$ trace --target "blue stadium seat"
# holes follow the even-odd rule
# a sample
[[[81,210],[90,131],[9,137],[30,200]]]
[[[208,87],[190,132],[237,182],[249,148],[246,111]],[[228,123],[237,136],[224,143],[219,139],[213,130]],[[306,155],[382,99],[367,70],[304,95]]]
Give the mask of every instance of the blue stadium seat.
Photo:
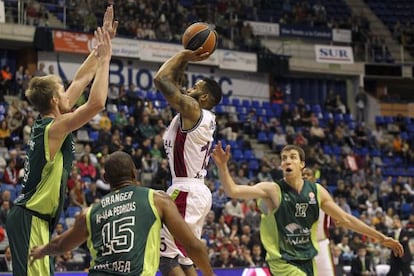
[[[251,160],[256,159],[256,157],[253,151],[249,149],[250,150],[244,150],[243,154],[246,161],[247,160]]]
[[[232,98],[232,102],[231,100],[233,106],[237,107],[241,106],[241,102],[239,98]]]
[[[99,135],[99,131],[95,131],[95,130],[93,131],[89,131],[89,138],[92,142],[96,142],[98,139]]]
[[[230,105],[230,100],[228,96],[224,96],[222,99],[221,104],[224,105]]]
[[[251,170],[257,172],[259,169],[260,165],[258,160],[257,159],[253,159],[248,162],[248,166],[249,170]]]
[[[233,151],[232,155],[233,159],[237,162],[244,161],[244,157],[243,153],[241,149],[237,149]]]
[[[257,138],[258,142],[262,143],[266,143],[269,142],[268,137],[266,133],[267,132],[261,131],[257,134]]]
[[[246,99],[243,99],[242,102],[242,106],[246,108],[246,109],[250,109],[251,105],[250,100]]]
[[[408,219],[409,215],[413,213],[413,211],[414,211],[412,206],[411,203],[402,203],[400,207],[400,215],[401,219],[405,220]]]
[[[77,206],[69,206],[66,211],[66,217],[71,217],[71,218],[75,217],[76,213],[80,212],[82,211],[81,207]]]

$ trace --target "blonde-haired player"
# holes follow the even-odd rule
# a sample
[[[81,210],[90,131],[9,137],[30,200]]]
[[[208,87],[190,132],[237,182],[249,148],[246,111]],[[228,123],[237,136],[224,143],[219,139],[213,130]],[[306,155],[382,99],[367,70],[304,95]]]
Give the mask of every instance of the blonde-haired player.
[[[333,261],[330,248],[328,234],[328,230],[330,222],[330,218],[324,211],[320,209],[319,214],[319,218],[317,232],[317,237],[319,248],[318,254],[315,259],[318,270],[318,276],[330,276],[335,275]],[[309,168],[305,168],[303,171],[303,179],[313,182],[316,182],[315,176],[313,170]]]

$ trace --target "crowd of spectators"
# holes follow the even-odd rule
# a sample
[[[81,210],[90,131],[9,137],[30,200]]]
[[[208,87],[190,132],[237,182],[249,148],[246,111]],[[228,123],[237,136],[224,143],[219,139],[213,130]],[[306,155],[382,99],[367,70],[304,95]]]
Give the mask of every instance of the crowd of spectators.
[[[161,0],[155,1],[143,0],[141,1],[122,1],[115,3],[116,16],[121,23],[118,32],[120,36],[139,39],[144,39],[180,43],[182,34],[189,24],[199,21],[207,22],[215,27],[220,35],[219,42],[220,48],[248,51],[257,51],[261,49],[260,38],[254,35],[252,28],[246,21],[261,21],[300,26],[324,28],[340,28],[352,30],[352,44],[357,60],[388,62],[393,61],[382,37],[372,34],[369,23],[364,14],[352,14],[344,2],[339,2],[329,10],[324,6],[331,3],[324,1],[311,1],[285,0],[281,2],[267,1],[232,1],[224,0],[204,1],[196,0],[190,1],[168,0]],[[94,0],[70,0],[66,1],[56,0],[52,1],[28,1],[25,5],[25,23],[37,26],[48,26],[48,12],[54,13],[60,20],[65,21],[66,27],[72,30],[84,32],[92,32],[100,23],[98,19],[102,17],[105,7],[105,2]],[[17,22],[17,2],[11,1],[6,1],[6,17],[8,22]],[[409,43],[411,35],[406,35],[413,30],[408,25],[400,31],[396,31],[396,35],[404,34],[404,44]]]

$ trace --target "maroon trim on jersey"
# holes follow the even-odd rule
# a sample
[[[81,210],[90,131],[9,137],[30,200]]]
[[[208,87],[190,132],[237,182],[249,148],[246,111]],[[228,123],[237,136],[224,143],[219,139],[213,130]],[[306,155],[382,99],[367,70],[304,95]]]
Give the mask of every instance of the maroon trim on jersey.
[[[187,136],[187,134],[180,131],[180,128],[177,128],[176,139],[175,138],[174,151],[174,172],[176,177],[188,177],[187,175],[187,171],[184,158],[184,147]]]
[[[179,192],[176,198],[175,199],[175,203],[181,216],[185,219],[186,209],[187,202],[188,192],[179,191]],[[177,247],[183,254],[183,255],[187,257],[188,255],[182,244],[177,240],[175,240],[175,243]]]
[[[325,213],[324,216],[323,226],[323,230],[327,238],[329,238],[329,230],[331,218]]]

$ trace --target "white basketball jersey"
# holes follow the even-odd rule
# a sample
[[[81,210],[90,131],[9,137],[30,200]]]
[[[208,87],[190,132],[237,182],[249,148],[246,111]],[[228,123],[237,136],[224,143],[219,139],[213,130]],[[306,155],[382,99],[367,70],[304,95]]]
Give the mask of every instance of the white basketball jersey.
[[[205,177],[207,172],[206,170],[210,157],[210,151],[212,146],[214,133],[216,129],[215,115],[210,111],[202,109],[202,112],[199,121],[192,129],[183,131],[181,127],[181,118],[179,113],[174,117],[163,136],[164,146],[168,159],[173,180],[178,177],[198,178],[201,179]]]
[[[330,222],[330,217],[321,209],[319,209],[319,216],[317,232],[317,240],[320,241],[328,238]]]

